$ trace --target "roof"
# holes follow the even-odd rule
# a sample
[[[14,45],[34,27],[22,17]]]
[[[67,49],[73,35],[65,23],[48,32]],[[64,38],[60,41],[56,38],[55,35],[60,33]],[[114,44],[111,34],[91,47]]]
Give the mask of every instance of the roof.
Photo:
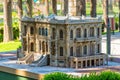
[[[23,23],[24,21],[33,22],[43,22],[57,24],[73,24],[86,23],[100,22],[102,22],[102,21],[101,17],[97,17],[95,18],[91,17],[77,16],[58,16],[51,14],[53,15],[47,16],[36,16],[32,18],[26,17],[26,16],[22,18]]]

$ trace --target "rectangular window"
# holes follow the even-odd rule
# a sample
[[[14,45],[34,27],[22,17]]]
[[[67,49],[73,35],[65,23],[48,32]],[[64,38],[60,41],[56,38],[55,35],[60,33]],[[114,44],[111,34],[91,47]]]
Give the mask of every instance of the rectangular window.
[[[26,39],[23,39],[23,48],[25,52],[27,49],[27,43]]]
[[[34,33],[34,28],[32,27],[30,27],[30,34],[33,35]]]
[[[100,28],[97,28],[97,36],[99,39],[100,35]]]
[[[34,43],[31,43],[31,51],[34,51]]]
[[[27,26],[25,24],[24,29],[24,34],[22,35],[26,36],[27,32]]]
[[[60,56],[63,56],[63,47],[60,47]]]

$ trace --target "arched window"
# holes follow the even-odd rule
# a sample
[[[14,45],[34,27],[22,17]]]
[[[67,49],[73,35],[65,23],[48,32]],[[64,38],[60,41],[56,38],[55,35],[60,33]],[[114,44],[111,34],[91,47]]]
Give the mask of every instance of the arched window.
[[[39,28],[39,35],[42,35],[42,30],[43,29]]]
[[[30,34],[33,35],[34,33],[34,28],[32,27],[30,27]]]
[[[47,28],[45,29],[46,33],[45,31],[46,34],[44,35],[48,36],[48,29]]]
[[[90,29],[90,37],[94,37],[94,28],[92,26]]]
[[[76,37],[79,38],[81,37],[81,29],[79,28],[77,28],[76,33]]]
[[[70,50],[70,56],[73,56],[73,47],[71,47]]]
[[[83,51],[85,52],[82,54],[87,55],[87,46],[85,45],[83,49],[85,49]]]
[[[60,47],[60,56],[63,56],[63,47]]]
[[[44,35],[44,28],[42,28],[42,35]]]
[[[29,50],[34,51],[34,43],[31,43],[31,49]]]
[[[71,30],[70,33],[70,39],[73,39],[73,30]]]
[[[60,40],[63,40],[63,31],[61,29],[59,33],[60,33]]]
[[[80,57],[81,55],[81,48],[82,47],[78,46],[76,48],[76,57]]]
[[[87,29],[84,29],[84,36],[86,39],[87,35]]]
[[[55,28],[52,28],[52,39],[56,39],[55,38],[56,31]]]

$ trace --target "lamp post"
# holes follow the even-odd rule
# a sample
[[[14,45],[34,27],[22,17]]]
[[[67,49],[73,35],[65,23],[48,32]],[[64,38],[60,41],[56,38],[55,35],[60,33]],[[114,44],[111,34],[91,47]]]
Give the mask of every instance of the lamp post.
[[[107,66],[108,64],[108,59],[110,58],[108,58],[111,53],[111,30],[109,21],[108,14],[109,14],[108,11],[108,1],[110,0],[106,0],[106,16],[107,14],[106,18],[107,22],[106,28],[107,26],[107,47],[106,45],[107,49]]]
[[[120,31],[120,0],[119,1],[119,33]]]

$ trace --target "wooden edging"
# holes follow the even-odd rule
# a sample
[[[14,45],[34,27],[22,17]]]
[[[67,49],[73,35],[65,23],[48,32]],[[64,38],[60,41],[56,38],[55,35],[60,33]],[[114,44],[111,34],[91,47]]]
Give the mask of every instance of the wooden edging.
[[[31,72],[30,72],[23,70],[12,68],[4,66],[0,66],[0,71],[3,71],[4,72],[13,74],[21,76],[35,79],[39,80],[43,79],[44,75],[43,74],[39,74]]]

